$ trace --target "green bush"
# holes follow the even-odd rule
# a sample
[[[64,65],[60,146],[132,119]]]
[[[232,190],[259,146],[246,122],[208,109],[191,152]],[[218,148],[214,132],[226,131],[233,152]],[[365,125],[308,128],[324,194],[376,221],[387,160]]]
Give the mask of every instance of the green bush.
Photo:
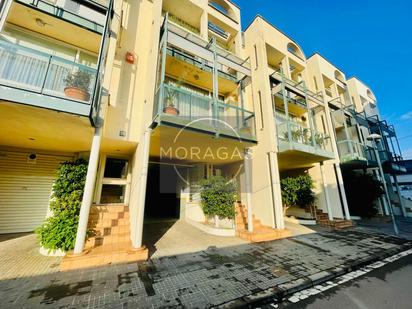
[[[370,174],[356,172],[350,171],[344,171],[343,175],[345,191],[348,204],[351,214],[358,216],[365,217],[371,217],[377,214],[377,210],[375,204],[379,197],[384,194],[384,190],[381,182],[380,182]]]
[[[221,176],[214,176],[204,180],[201,183],[201,199],[202,209],[206,217],[212,217],[216,216],[222,219],[231,219],[235,218],[235,208],[234,204],[236,201],[236,184]]]
[[[75,242],[80,210],[87,170],[87,161],[80,159],[74,162],[65,162],[60,165],[57,178],[53,186],[53,193],[50,205],[52,215],[46,219],[44,223],[36,230],[40,244],[45,248],[51,250],[59,249],[66,251],[73,249]],[[91,231],[87,231],[89,236]]]
[[[305,174],[306,175],[300,175],[296,177],[288,177],[281,179],[281,189],[283,208],[286,213],[287,209],[293,206],[298,206],[302,208],[305,208],[314,204],[315,200],[313,189],[313,181],[309,175]]]

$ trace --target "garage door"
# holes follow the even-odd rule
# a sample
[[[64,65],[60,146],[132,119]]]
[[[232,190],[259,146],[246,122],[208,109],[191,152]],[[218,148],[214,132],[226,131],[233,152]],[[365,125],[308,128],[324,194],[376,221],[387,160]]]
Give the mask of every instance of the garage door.
[[[61,162],[73,159],[69,156],[57,156],[38,153],[34,156],[29,152],[8,152],[0,151],[0,233],[13,233],[34,231],[43,221],[47,212],[53,181],[55,177],[57,168]]]

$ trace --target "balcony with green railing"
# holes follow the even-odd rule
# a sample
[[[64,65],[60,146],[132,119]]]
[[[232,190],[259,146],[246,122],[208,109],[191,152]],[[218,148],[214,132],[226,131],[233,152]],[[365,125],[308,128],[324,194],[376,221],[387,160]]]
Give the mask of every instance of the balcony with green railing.
[[[36,50],[0,40],[0,99],[8,101],[21,103],[70,113],[89,117],[93,103],[96,78],[96,69]]]
[[[331,146],[331,142],[330,137],[326,134],[310,128],[306,127],[302,124],[296,123],[290,120],[282,121],[278,118],[277,121],[277,131],[279,152],[297,151],[315,155],[315,156],[332,159],[334,156],[333,150]]]
[[[253,112],[247,110],[232,104],[221,101],[214,102],[212,97],[191,91],[181,86],[164,83],[158,89],[156,93],[154,107],[154,120],[159,123],[168,125],[185,127],[189,129],[222,136],[251,141],[256,141],[255,126],[255,116]]]

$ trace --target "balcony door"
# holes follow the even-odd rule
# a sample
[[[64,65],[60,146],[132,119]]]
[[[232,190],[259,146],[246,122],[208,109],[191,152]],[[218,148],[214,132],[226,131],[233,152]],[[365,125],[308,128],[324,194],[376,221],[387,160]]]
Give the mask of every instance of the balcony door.
[[[130,182],[129,159],[124,157],[119,157],[107,155],[103,155],[101,160],[96,197],[97,204],[128,204]]]

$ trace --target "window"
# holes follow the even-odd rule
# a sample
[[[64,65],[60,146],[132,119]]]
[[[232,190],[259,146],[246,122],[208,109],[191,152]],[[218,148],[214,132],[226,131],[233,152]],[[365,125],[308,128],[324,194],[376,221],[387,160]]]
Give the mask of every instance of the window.
[[[128,160],[123,159],[107,158],[104,173],[104,177],[107,178],[117,178],[124,179],[128,176],[127,175]]]
[[[257,47],[255,43],[254,47],[255,63],[255,68],[257,71],[258,67],[258,62]]]
[[[287,49],[290,53],[303,60],[304,58],[304,56],[300,49],[294,44],[292,43],[288,43],[287,45]]]
[[[258,91],[259,108],[260,110],[261,126],[261,130],[263,130],[264,126],[263,109],[261,95],[261,91]]]
[[[74,1],[70,0],[65,0],[63,8],[67,11],[68,11],[72,13],[78,14],[79,12],[80,4]]]

